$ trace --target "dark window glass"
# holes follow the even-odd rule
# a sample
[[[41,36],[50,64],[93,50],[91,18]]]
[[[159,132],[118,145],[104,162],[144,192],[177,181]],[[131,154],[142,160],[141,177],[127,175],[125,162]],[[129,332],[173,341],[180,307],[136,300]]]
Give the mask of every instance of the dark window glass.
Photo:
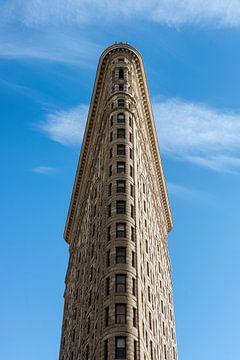
[[[119,113],[117,116],[117,122],[120,123],[125,123],[125,114],[123,113]]]
[[[125,70],[121,69],[119,71],[119,79],[124,79],[124,71]]]
[[[108,250],[106,256],[106,266],[109,267],[110,265],[110,250]]]
[[[125,324],[126,322],[126,304],[116,304],[115,307],[115,323],[118,324]]]
[[[133,326],[136,327],[136,308],[133,308]]]
[[[134,340],[134,360],[137,360],[137,342],[138,341]]]
[[[108,187],[108,196],[111,196],[112,192],[112,183],[110,183]]]
[[[131,216],[133,219],[134,215],[134,208],[132,204],[131,206]]]
[[[132,133],[130,131],[129,136],[129,141],[132,142]]]
[[[116,236],[117,238],[122,237],[126,237],[126,224],[124,223],[117,223],[116,226]]]
[[[126,212],[126,201],[121,200],[117,200],[116,203],[116,213],[119,214],[125,214]]]
[[[110,165],[109,168],[109,176],[112,176],[112,165]]]
[[[125,145],[121,144],[118,144],[117,147],[117,155],[125,155],[126,152],[125,147],[126,149]]]
[[[134,185],[130,184],[130,194],[133,198],[133,186]]]
[[[117,162],[117,173],[125,173],[125,162]]]
[[[132,266],[135,267],[135,253],[136,252],[132,251]]]
[[[109,307],[106,307],[105,310],[105,326],[107,327],[109,324]]]
[[[110,126],[114,125],[113,124],[113,116],[111,116],[110,121]]]
[[[125,105],[125,100],[123,99],[118,99],[118,107],[124,107]]]
[[[133,118],[129,117],[129,125],[131,128],[132,124],[132,119]]]
[[[111,147],[109,153],[109,158],[112,158],[113,151]]]
[[[126,338],[124,337],[116,337],[115,341],[116,341],[115,345],[116,351],[115,355],[116,359],[126,359]]]
[[[135,278],[132,278],[132,293],[135,297],[136,293],[136,283]]]
[[[116,277],[116,292],[120,293],[125,292],[126,292],[126,275],[124,274],[117,274]]]
[[[126,263],[126,248],[124,247],[116,247],[116,262],[117,264],[122,263]]]
[[[108,230],[108,241],[112,240],[111,239],[111,228],[109,225]]]
[[[108,276],[106,279],[106,295],[108,296],[109,295],[110,285],[110,279]]]
[[[133,177],[133,168],[130,164],[130,176]]]
[[[124,89],[123,85],[119,85],[118,89],[119,91],[123,91]]]
[[[117,138],[125,138],[125,129],[123,128],[118,128],[117,131]]]
[[[108,340],[105,340],[104,343],[104,360],[108,360]]]
[[[135,228],[131,227],[131,240],[134,241],[134,229]]]
[[[129,153],[130,159],[133,159],[133,152],[131,148],[130,147]]]
[[[117,180],[117,192],[124,193],[125,191],[125,184],[126,184],[125,180]]]
[[[113,139],[113,132],[111,132],[110,135],[110,143]]]

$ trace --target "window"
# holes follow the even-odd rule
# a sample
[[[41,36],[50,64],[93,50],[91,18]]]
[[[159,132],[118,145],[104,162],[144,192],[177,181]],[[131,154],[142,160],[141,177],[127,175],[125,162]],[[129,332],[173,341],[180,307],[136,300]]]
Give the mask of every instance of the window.
[[[151,360],[153,360],[153,345],[151,340],[150,342],[150,348]]]
[[[110,250],[108,250],[106,256],[106,266],[109,267],[110,265]]]
[[[125,173],[125,162],[117,162],[117,173]]]
[[[116,263],[119,264],[126,263],[126,248],[124,247],[116,247]]]
[[[133,168],[130,164],[130,176],[133,177]]]
[[[123,91],[124,89],[123,85],[119,85],[118,88],[119,91]]]
[[[164,345],[164,359],[167,360],[167,352],[166,345]]]
[[[125,129],[123,128],[118,128],[117,131],[117,138],[125,138]]]
[[[126,338],[124,337],[116,337],[115,340],[115,355],[116,359],[126,359]]]
[[[163,302],[161,299],[161,312],[164,313],[164,309]]]
[[[151,302],[150,289],[149,285],[148,288],[148,301]]]
[[[105,310],[105,326],[106,328],[109,324],[109,307],[106,307]]]
[[[87,331],[88,335],[90,331],[91,320],[89,315],[88,320]]]
[[[116,237],[118,238],[122,237],[126,237],[126,224],[124,223],[117,223],[116,226]]]
[[[89,294],[89,298],[88,305],[91,306],[92,294],[92,290],[90,290]]]
[[[108,340],[105,340],[104,343],[104,360],[108,360]]]
[[[132,142],[132,134],[133,133],[129,132],[129,141]]]
[[[137,342],[138,341],[134,340],[134,360],[137,360]]]
[[[116,292],[119,293],[126,292],[126,275],[124,274],[117,274],[116,277]]]
[[[111,204],[109,204],[108,207],[108,217],[111,217]]]
[[[111,239],[111,228],[109,225],[108,230],[108,236],[107,234],[108,238],[108,241],[112,240]]]
[[[133,118],[129,117],[129,126],[132,127],[132,119]]]
[[[133,152],[131,148],[130,147],[129,153],[130,159],[133,159]]]
[[[112,165],[110,165],[109,168],[109,177],[112,176]]]
[[[125,155],[126,154],[125,147],[126,149],[125,145],[121,144],[118,144],[117,147],[117,155]]]
[[[116,188],[118,193],[124,193],[125,191],[125,184],[126,184],[125,180],[117,180],[117,186]]]
[[[136,308],[133,308],[133,326],[136,327]]]
[[[109,158],[112,158],[113,152],[112,148],[110,148],[109,154]]]
[[[117,122],[120,123],[125,123],[125,114],[123,113],[119,113],[117,116]]]
[[[132,266],[135,267],[135,253],[136,252],[132,251]]]
[[[116,213],[119,214],[125,214],[126,212],[126,201],[121,200],[117,200],[116,203]]]
[[[130,184],[130,194],[133,198],[133,186],[134,185]]]
[[[113,139],[113,132],[110,132],[110,143]]]
[[[149,277],[149,262],[147,262],[147,274]]]
[[[112,192],[112,183],[110,183],[108,187],[108,196],[111,196]]]
[[[87,345],[86,350],[86,360],[89,360],[89,345]]]
[[[165,325],[163,321],[162,324],[163,334],[165,337]]]
[[[134,241],[134,229],[135,228],[131,227],[131,241]]]
[[[150,311],[149,313],[149,327],[151,331],[152,329],[152,317]]]
[[[126,304],[116,304],[115,307],[115,323],[118,324],[126,324]]]
[[[131,205],[131,216],[133,219],[134,215],[134,207],[135,206]]]
[[[110,121],[110,126],[114,125],[113,124],[113,116],[111,116]]]
[[[121,69],[119,71],[119,79],[124,79],[124,71],[125,70]]]
[[[125,105],[125,100],[123,99],[118,99],[118,107],[124,107]]]
[[[110,295],[109,294],[110,284],[110,279],[108,276],[106,279],[106,296]]]
[[[136,282],[135,278],[132,278],[132,295],[134,295],[135,297],[136,293]]]

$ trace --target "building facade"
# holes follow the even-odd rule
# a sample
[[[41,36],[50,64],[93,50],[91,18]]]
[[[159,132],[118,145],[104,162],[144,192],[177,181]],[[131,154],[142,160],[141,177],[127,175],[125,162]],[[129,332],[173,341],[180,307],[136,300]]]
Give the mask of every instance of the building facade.
[[[151,107],[142,59],[137,50],[127,44],[117,43],[106,49],[100,58],[78,166],[64,236],[69,245],[70,256],[66,278],[65,299],[60,352],[59,360],[113,360],[117,359],[138,360],[177,360],[177,355],[172,292],[171,270],[168,252],[168,233],[172,227],[172,220]]]

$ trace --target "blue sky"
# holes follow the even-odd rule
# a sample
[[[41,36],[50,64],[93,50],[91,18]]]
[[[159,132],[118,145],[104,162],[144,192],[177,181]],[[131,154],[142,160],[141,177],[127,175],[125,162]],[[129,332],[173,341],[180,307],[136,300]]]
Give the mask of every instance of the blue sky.
[[[1,190],[1,261],[0,306],[1,310],[0,335],[1,341],[0,358],[6,360],[55,360],[58,356],[63,304],[64,279],[68,257],[68,249],[62,236],[98,60],[102,50],[116,41],[129,42],[141,52],[144,60],[155,118],[174,220],[174,228],[168,239],[172,263],[179,360],[235,360],[240,358],[239,338],[240,328],[239,252],[240,248],[239,212],[240,208],[239,178],[240,172],[240,5],[239,0],[176,0],[122,1],[38,0],[0,0],[0,48]]]

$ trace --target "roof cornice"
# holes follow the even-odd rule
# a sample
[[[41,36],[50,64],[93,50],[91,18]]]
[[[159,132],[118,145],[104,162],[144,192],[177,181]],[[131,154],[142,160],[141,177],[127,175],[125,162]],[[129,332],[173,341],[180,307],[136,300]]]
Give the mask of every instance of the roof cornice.
[[[64,237],[67,242],[70,243],[70,236],[76,212],[77,204],[84,166],[88,150],[94,122],[101,92],[103,76],[107,61],[112,53],[121,52],[129,52],[133,55],[137,69],[137,74],[140,87],[140,92],[146,119],[147,120],[151,146],[155,161],[164,209],[164,211],[168,226],[168,231],[172,230],[173,224],[169,201],[161,160],[157,135],[153,115],[146,78],[143,61],[139,52],[132,46],[126,43],[116,43],[107,48],[101,55],[98,65],[90,107],[89,111],[79,160],[74,184],[64,233]]]

